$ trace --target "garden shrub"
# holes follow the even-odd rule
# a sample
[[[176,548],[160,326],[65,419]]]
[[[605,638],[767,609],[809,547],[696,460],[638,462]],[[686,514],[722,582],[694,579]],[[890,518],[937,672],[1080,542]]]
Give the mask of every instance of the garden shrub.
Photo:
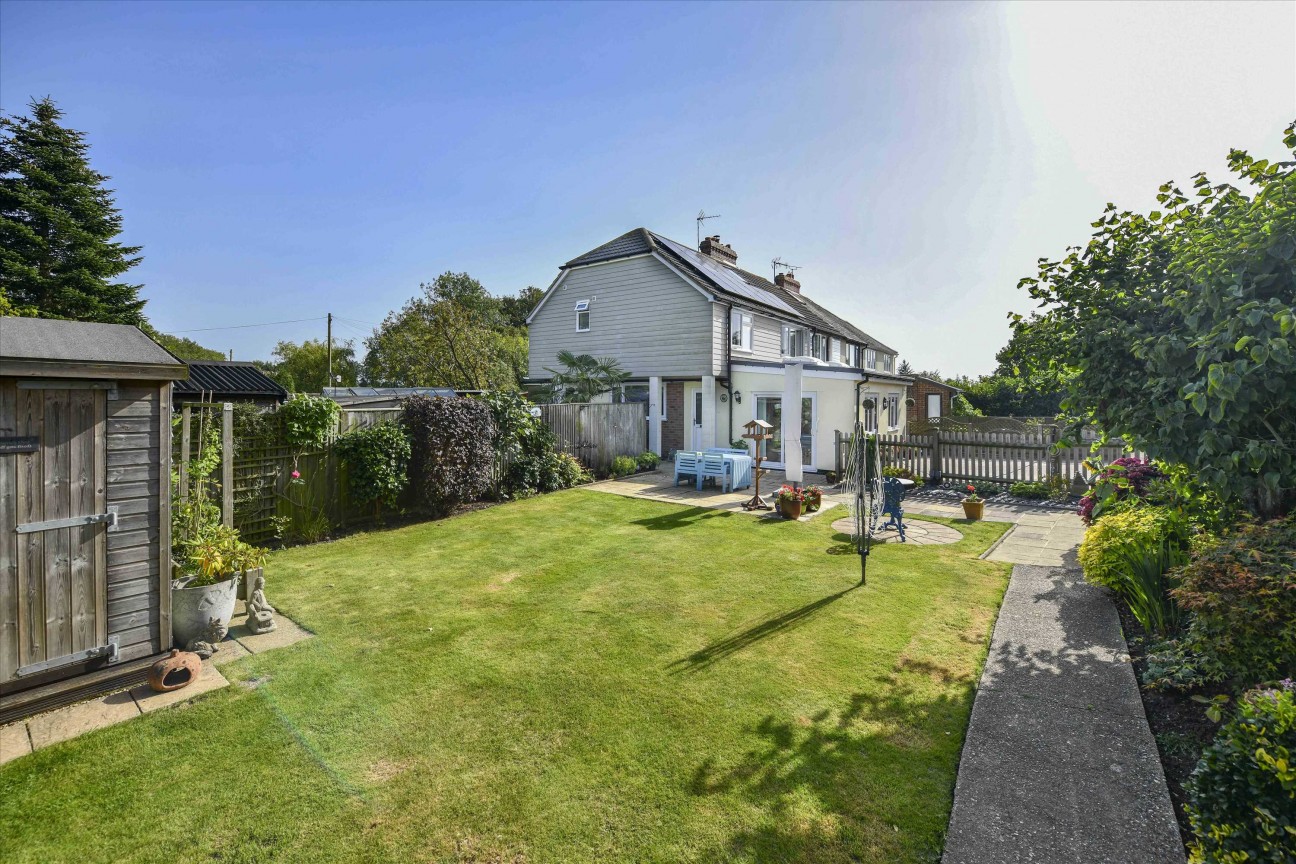
[[[496,494],[498,498],[522,497],[539,492],[546,493],[587,482],[592,479],[576,458],[556,451],[557,438],[543,419],[531,413],[532,403],[517,393],[495,391],[480,395],[479,400],[490,407],[494,431],[492,446],[494,450]]]
[[[1122,584],[1126,556],[1137,554],[1154,548],[1168,537],[1186,544],[1186,533],[1177,514],[1164,508],[1148,505],[1124,507],[1109,513],[1089,527],[1079,548],[1078,559],[1089,582],[1119,591]]]
[[[611,475],[614,477],[623,477],[635,473],[638,469],[638,462],[634,457],[626,456],[618,456],[613,459],[611,467]]]
[[[651,451],[645,451],[637,456],[638,469],[648,471],[656,469],[660,463],[660,457],[655,453]]]
[[[282,405],[277,412],[283,423],[285,442],[299,452],[322,449],[335,435],[340,408],[336,402],[328,398],[306,394],[297,394]]]
[[[1194,615],[1187,636],[1196,650],[1216,658],[1239,688],[1296,676],[1296,516],[1261,524],[1248,523],[1201,550],[1180,573],[1181,585],[1172,593],[1182,608]]]
[[[1239,862],[1293,862],[1296,848],[1296,692],[1292,680],[1284,680],[1277,688],[1250,691],[1240,701],[1238,714],[1222,728],[1213,743],[1207,748],[1187,785],[1189,800],[1186,809],[1196,837],[1192,860],[1215,864]]]
[[[1121,457],[1101,469],[1091,484],[1089,491],[1082,497],[1078,511],[1086,523],[1091,523],[1118,502],[1131,498],[1146,499],[1154,481],[1166,479],[1166,475],[1160,468],[1147,460],[1134,457]]]
[[[411,453],[410,442],[400,425],[390,420],[367,427],[358,428],[342,436],[336,444],[337,452],[347,467],[348,487],[352,496],[360,503],[372,503],[376,510],[380,505],[395,506],[398,498],[408,483],[407,471]]]
[[[492,445],[493,427],[490,406],[471,398],[432,398],[413,396],[403,402],[401,421],[411,445],[409,472],[411,486],[420,500],[435,516],[449,515],[458,505],[479,499],[491,486],[493,451]]]
[[[1040,500],[1048,498],[1050,494],[1050,490],[1048,484],[1038,481],[1020,481],[1011,484],[1009,490],[1012,495],[1022,498]]]

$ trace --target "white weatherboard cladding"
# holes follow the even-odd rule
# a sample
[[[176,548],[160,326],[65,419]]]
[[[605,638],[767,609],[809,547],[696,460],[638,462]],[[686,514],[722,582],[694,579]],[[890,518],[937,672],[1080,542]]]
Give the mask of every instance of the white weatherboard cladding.
[[[528,377],[542,379],[551,377],[544,367],[558,368],[557,355],[560,350],[615,359],[634,376],[695,377],[713,373],[717,339],[723,341],[723,331],[715,334],[713,304],[702,293],[653,257],[639,257],[571,270],[532,318],[529,330],[530,339]],[[586,299],[590,301],[590,331],[576,333],[575,302]]]

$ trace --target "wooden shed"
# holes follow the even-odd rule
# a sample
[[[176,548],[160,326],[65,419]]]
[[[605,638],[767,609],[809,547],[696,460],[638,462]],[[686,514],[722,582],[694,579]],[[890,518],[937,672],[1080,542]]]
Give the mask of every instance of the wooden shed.
[[[134,326],[0,317],[0,722],[131,683],[170,645],[170,441],[172,381],[186,376],[186,366]]]

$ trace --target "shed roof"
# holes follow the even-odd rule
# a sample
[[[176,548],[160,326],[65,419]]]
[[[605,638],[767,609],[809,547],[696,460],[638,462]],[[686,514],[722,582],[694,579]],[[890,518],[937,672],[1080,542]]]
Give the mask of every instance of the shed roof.
[[[0,368],[7,374],[44,374],[65,377],[122,377],[180,379],[187,377],[186,365],[135,326],[47,319],[0,317]]]
[[[190,379],[175,384],[175,394],[197,395],[201,393],[211,393],[214,399],[259,399],[285,401],[288,395],[286,390],[252,363],[244,361],[188,361]]]

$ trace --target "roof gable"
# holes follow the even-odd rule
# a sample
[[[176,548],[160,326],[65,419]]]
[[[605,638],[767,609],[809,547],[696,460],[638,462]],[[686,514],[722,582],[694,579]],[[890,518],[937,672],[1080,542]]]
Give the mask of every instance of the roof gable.
[[[799,293],[790,291],[756,274],[720,262],[698,251],[640,226],[562,265],[562,270],[647,254],[654,254],[719,293],[743,303],[755,304],[780,315],[802,321],[811,327],[892,354],[897,352],[844,319]],[[561,275],[551,287],[550,292],[562,281]]]

